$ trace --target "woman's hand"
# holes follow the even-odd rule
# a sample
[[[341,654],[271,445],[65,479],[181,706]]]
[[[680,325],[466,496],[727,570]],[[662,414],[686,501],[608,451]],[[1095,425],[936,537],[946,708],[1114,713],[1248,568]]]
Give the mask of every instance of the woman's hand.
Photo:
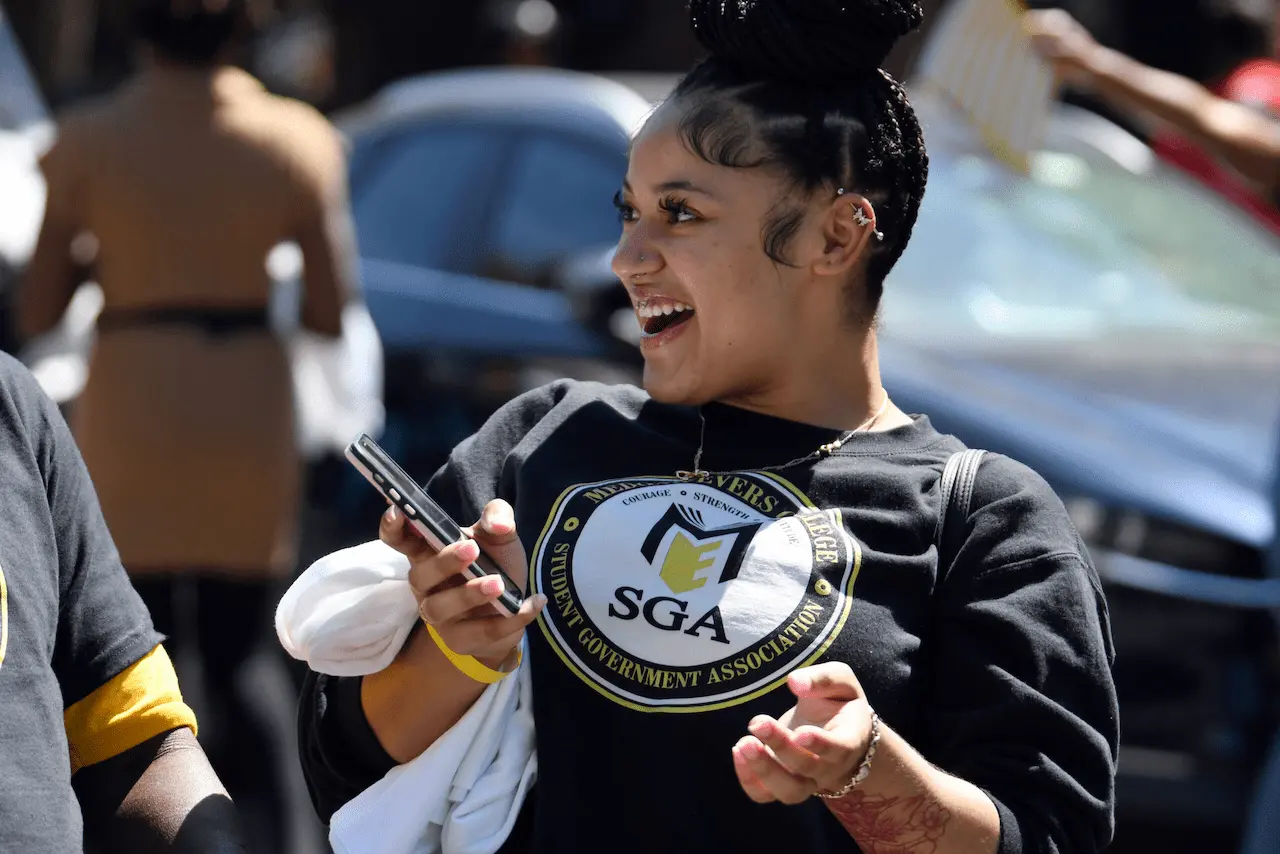
[[[1102,48],[1088,31],[1068,13],[1059,9],[1029,11],[1023,14],[1024,27],[1030,36],[1033,48],[1051,64],[1059,80],[1079,88],[1089,88],[1093,81],[1093,60]]]
[[[750,721],[750,732],[733,747],[734,766],[742,789],[756,803],[779,802],[797,805],[819,791],[837,791],[846,785],[856,772],[868,749],[871,729],[871,711],[856,676],[846,664],[834,662],[797,670],[789,676],[789,685],[798,702],[778,720],[762,715]]]
[[[379,533],[381,540],[410,559],[409,581],[418,600],[421,618],[433,627],[452,651],[474,657],[490,667],[498,670],[517,648],[527,627],[538,615],[548,600],[541,594],[526,599],[514,617],[500,612],[493,603],[503,591],[503,581],[497,577],[473,578],[465,569],[478,556],[479,546],[523,589],[527,578],[527,560],[515,526],[512,509],[506,501],[496,500],[487,504],[478,523],[463,530],[471,538],[452,544],[435,554],[394,505],[382,516]]]

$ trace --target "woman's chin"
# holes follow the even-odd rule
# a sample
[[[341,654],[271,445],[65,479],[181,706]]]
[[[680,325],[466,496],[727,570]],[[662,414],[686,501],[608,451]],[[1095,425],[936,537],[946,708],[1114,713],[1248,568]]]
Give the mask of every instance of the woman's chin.
[[[698,399],[695,383],[689,382],[688,378],[675,373],[660,369],[655,369],[646,363],[643,375],[643,387],[647,394],[656,402],[673,405],[694,405],[705,401]]]

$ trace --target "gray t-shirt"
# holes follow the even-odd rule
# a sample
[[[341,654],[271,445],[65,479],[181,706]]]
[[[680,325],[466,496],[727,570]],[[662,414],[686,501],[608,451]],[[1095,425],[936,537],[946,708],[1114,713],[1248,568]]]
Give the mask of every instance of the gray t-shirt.
[[[55,406],[26,369],[8,355],[0,354],[0,725],[0,852],[81,852],[83,819],[71,783],[71,765],[63,712],[148,654],[163,639],[154,629],[148,612],[129,582],[100,511],[95,492],[70,431]]]

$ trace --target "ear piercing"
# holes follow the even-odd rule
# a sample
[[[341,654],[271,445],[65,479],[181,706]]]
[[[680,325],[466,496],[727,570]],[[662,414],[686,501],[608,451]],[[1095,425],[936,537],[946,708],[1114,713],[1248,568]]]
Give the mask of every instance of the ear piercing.
[[[873,224],[873,220],[867,216],[865,209],[862,205],[855,203],[850,203],[853,210],[853,216],[856,223],[861,227],[865,228]],[[874,236],[878,241],[882,241],[884,237],[883,233],[878,230],[873,232]],[[843,196],[847,193],[844,188],[840,188],[836,191],[838,196]]]

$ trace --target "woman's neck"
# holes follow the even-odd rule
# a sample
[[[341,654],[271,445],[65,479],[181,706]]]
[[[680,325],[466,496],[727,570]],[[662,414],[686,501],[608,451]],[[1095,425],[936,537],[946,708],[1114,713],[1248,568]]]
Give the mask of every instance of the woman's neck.
[[[856,336],[843,336],[829,345],[819,347],[807,357],[791,360],[788,369],[753,391],[720,400],[724,404],[793,421],[838,429],[852,430],[861,427],[879,413],[870,429],[886,429],[901,425],[903,416],[891,404],[885,407],[886,393],[881,383],[876,336],[873,329]]]

